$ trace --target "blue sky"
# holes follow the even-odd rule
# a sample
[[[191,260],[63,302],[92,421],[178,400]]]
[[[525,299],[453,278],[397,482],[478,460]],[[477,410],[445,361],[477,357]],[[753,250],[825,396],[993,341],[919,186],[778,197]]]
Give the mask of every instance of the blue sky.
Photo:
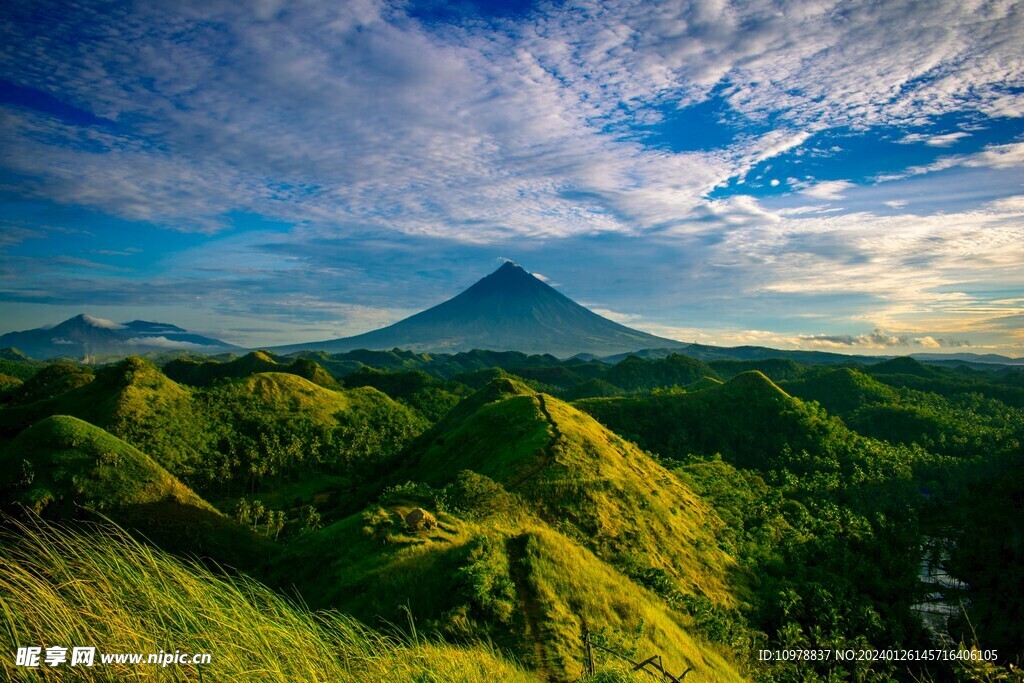
[[[968,351],[1024,355],[1024,8],[1021,2],[730,2],[719,0],[507,2],[301,2],[204,0],[70,3],[10,0],[0,13],[0,332],[53,323],[80,312],[121,321],[138,318],[169,322],[246,346],[317,340],[372,330],[448,298],[511,258],[575,299],[633,327],[688,341],[869,353]]]

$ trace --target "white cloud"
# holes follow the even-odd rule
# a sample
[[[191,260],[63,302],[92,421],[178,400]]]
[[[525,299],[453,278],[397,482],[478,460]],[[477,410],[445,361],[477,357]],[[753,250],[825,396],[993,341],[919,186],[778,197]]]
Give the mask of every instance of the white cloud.
[[[850,347],[856,347],[872,349],[885,349],[902,347],[941,348],[949,347],[954,348],[970,346],[967,341],[955,339],[937,339],[931,336],[916,337],[908,334],[893,334],[877,328],[871,332],[854,335],[835,335],[825,334],[799,335],[796,340],[799,346],[833,349],[840,349]]]
[[[520,21],[425,26],[384,2],[307,4],[286,13],[267,2],[254,14],[234,3],[213,0],[175,4],[141,3],[116,16],[89,4],[47,12],[55,26],[41,33],[28,21],[7,21],[0,71],[21,86],[42,87],[62,100],[118,122],[118,127],[77,127],[23,112],[5,111],[0,142],[8,168],[32,178],[20,191],[184,230],[215,231],[227,226],[226,214],[242,210],[344,232],[353,224],[481,242],[508,237],[645,231],[691,218],[703,211],[707,194],[730,178],[740,178],[755,164],[797,148],[825,127],[920,123],[928,117],[956,110],[1002,114],[1019,107],[1023,60],[1013,37],[1024,31],[1021,16],[998,3],[972,7],[950,0],[847,6],[819,3],[604,2],[541,5]],[[700,103],[716,86],[745,121],[776,120],[775,129],[714,151],[674,153],[636,143],[630,126],[658,122],[661,107]]]
[[[908,134],[896,142],[903,144],[923,143],[929,146],[936,147],[948,147],[965,138],[970,137],[970,133],[962,132],[958,132],[945,134]]]
[[[958,167],[975,168],[1007,169],[1024,166],[1024,142],[990,145],[978,152],[969,154],[953,155],[941,157],[930,164],[910,167],[902,172],[877,176],[874,182],[887,182],[950,169]]]
[[[833,200],[843,198],[848,190],[856,186],[852,182],[841,180],[834,181],[824,181],[813,184],[801,190],[802,194],[818,199]]]
[[[175,340],[162,336],[154,336],[150,337],[137,337],[126,339],[125,344],[131,346],[173,350],[177,349],[186,350],[209,351],[212,349],[222,348],[214,345],[207,345],[180,340]]]

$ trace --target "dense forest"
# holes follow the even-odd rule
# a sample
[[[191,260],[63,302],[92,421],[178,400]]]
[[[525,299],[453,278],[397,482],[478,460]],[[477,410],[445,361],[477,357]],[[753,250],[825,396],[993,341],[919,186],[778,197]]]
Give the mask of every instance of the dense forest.
[[[33,361],[12,350],[0,352],[0,500],[4,507],[0,599],[6,631],[15,644],[34,644],[46,630],[88,635],[102,650],[143,651],[188,646],[215,654],[204,680],[242,680],[247,666],[266,667],[265,680],[394,680],[480,680],[618,681],[651,680],[631,664],[659,654],[665,669],[690,681],[1021,681],[1024,643],[1024,368],[995,365],[927,365],[905,357],[870,364],[629,356],[615,362],[488,351],[435,355],[396,351],[128,358],[103,365]],[[257,650],[254,632],[266,632],[318,656],[288,655],[286,642],[255,664],[237,653]],[[825,659],[782,652],[945,652],[944,656]],[[108,668],[89,680],[117,680],[125,671]],[[90,590],[71,590],[68,577],[84,580]],[[39,670],[40,680],[61,680],[58,673]],[[186,616],[198,610],[213,616],[207,621]],[[214,627],[235,619],[246,628]]]

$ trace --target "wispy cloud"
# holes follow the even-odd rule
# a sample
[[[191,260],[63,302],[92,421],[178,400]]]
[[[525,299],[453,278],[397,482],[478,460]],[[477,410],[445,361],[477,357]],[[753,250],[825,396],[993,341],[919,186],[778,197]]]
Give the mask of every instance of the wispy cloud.
[[[901,144],[906,144],[923,143],[932,147],[948,147],[965,138],[970,137],[970,133],[961,131],[957,132],[944,134],[925,134],[921,133],[909,134],[896,141]]]
[[[925,165],[910,167],[901,172],[892,174],[884,174],[876,177],[874,182],[886,182],[960,167],[969,168],[981,168],[1004,169],[1024,167],[1024,142],[986,146],[982,151],[969,154],[952,155],[941,157],[932,163]]]
[[[799,339],[803,346],[829,348],[858,347],[872,349],[887,349],[901,347],[941,348],[957,348],[971,345],[967,341],[954,339],[937,339],[931,336],[916,337],[908,334],[892,334],[876,328],[873,332],[856,335],[830,335],[826,334],[806,335],[800,335]]]
[[[764,160],[793,149],[822,128],[915,122],[951,110],[1005,112],[1020,107],[1021,58],[1010,37],[1021,33],[1021,14],[992,3],[970,9],[953,1],[848,7],[794,3],[780,11],[764,3],[583,3],[577,12],[549,4],[520,21],[435,25],[418,22],[391,5],[366,0],[358,3],[310,3],[299,11],[269,12],[272,22],[231,2],[191,2],[170,6],[142,3],[118,14],[98,3],[48,10],[45,3],[8,7],[3,22],[9,48],[0,58],[3,76],[25,86],[40,87],[116,125],[79,126],[23,111],[5,110],[2,124],[5,165],[33,179],[22,190],[182,230],[215,231],[226,227],[225,213],[239,208],[290,221],[310,221],[339,228],[355,223],[420,234],[489,241],[512,234],[543,236],[650,229],[695,215],[708,191]],[[733,109],[753,121],[775,117],[776,129],[717,151],[672,153],[644,148],[627,134],[630,126],[656,121],[665,102],[685,107],[708,97],[717,86]],[[52,31],[34,29],[44,15]]]
[[[852,182],[841,180],[824,181],[811,184],[800,191],[803,194],[818,199],[833,200],[842,198],[847,191],[855,187]]]

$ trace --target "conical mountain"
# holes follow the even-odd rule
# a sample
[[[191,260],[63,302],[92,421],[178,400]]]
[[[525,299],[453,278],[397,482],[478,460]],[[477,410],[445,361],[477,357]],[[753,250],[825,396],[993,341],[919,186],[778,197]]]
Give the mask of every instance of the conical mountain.
[[[509,262],[453,298],[385,328],[347,338],[282,347],[277,351],[317,350],[339,352],[357,349],[389,349],[397,347],[419,351],[454,352],[482,349],[543,353],[566,357],[580,353],[611,354],[651,348],[684,347],[685,343],[659,337],[621,325],[605,318],[576,303],[514,263]]]

